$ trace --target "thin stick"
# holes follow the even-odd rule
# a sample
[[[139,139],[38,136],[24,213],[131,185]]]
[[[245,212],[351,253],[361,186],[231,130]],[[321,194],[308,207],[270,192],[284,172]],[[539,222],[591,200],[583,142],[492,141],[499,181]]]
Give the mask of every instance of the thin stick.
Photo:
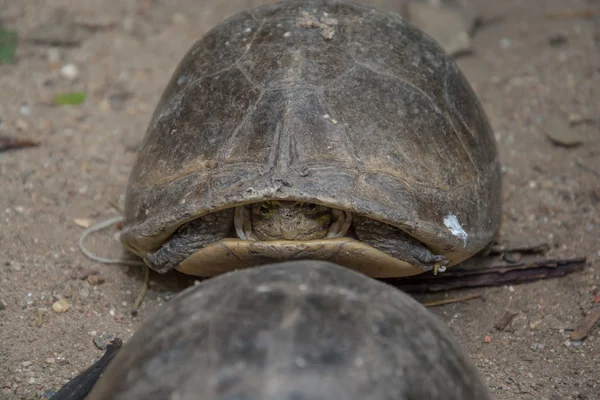
[[[482,296],[479,294],[476,294],[472,295],[455,298],[436,301],[424,303],[421,303],[426,307],[433,307],[448,304],[466,301],[477,298],[479,298]]]
[[[546,12],[545,17],[549,19],[562,19],[583,18],[591,18],[595,16],[600,15],[600,9],[584,9],[582,10],[562,10]]]
[[[135,313],[137,312],[145,296],[147,289],[149,281],[150,269],[145,264],[144,267],[145,274],[144,281],[140,289],[140,291],[136,300],[134,304],[133,311]]]
[[[466,263],[462,266],[456,266],[449,268],[442,274],[435,276],[431,273],[426,273],[410,277],[400,278],[384,278],[383,281],[399,289],[409,293],[420,293],[446,291],[454,289],[505,285],[514,284],[564,276],[584,268],[587,258],[557,259],[540,259],[511,264],[502,263],[497,265],[495,257],[483,257]]]

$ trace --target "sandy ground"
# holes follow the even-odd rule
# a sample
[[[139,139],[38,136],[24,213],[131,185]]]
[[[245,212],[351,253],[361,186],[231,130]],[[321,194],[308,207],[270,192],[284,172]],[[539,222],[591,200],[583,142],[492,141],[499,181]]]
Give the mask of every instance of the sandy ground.
[[[162,277],[152,275],[150,289],[137,317],[129,313],[143,276],[138,268],[99,265],[85,258],[76,247],[85,222],[94,223],[119,214],[128,175],[154,105],[179,59],[195,40],[221,20],[258,1],[47,0],[0,0],[0,20],[6,29],[17,30],[22,39],[15,65],[0,65],[0,135],[12,135],[40,141],[40,147],[0,153],[0,398],[43,398],[93,362],[102,354],[92,339],[103,331],[127,339],[148,316],[190,280],[177,275]],[[544,13],[552,10],[600,8],[600,2],[579,0],[476,0],[472,5],[492,22],[482,25],[473,38],[474,53],[457,60],[482,100],[497,136],[504,173],[504,237],[519,241],[542,240],[553,245],[548,257],[587,256],[586,269],[566,277],[519,285],[448,293],[448,297],[478,292],[483,298],[431,309],[442,318],[476,362],[497,399],[600,399],[600,329],[596,329],[582,342],[570,342],[569,334],[595,305],[600,284],[600,16],[550,19]],[[85,89],[89,96],[80,107],[54,107],[47,104],[53,94]],[[91,238],[90,247],[102,256],[119,256],[120,250],[111,230]],[[549,124],[581,137],[583,145],[568,148],[551,143],[544,130]],[[25,41],[37,37],[47,40],[55,35],[76,42],[72,48]],[[519,313],[505,331],[497,331],[493,327],[507,310]],[[64,314],[53,310],[52,304],[64,295],[71,306]],[[42,31],[39,25],[50,22],[59,32]],[[398,3],[377,1],[387,9],[397,9]],[[96,278],[85,279],[91,272],[97,272]]]

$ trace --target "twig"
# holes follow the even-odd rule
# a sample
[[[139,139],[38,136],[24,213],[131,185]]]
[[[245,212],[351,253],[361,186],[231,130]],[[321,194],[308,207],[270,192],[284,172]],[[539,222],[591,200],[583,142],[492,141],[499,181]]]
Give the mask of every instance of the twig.
[[[27,139],[22,139],[10,136],[0,136],[0,152],[4,152],[4,151],[20,149],[28,147],[34,147],[39,146],[39,142]]]
[[[388,278],[382,280],[406,292],[413,293],[440,292],[453,289],[503,285],[529,282],[537,280],[564,276],[584,268],[587,258],[576,258],[572,259],[546,259],[529,262],[522,262],[515,264],[508,264],[485,266],[486,259],[476,261],[482,264],[471,266],[457,266],[448,268],[443,274],[434,275],[430,272],[411,277],[401,278]]]
[[[600,177],[600,172],[599,172],[592,168],[585,165],[582,161],[578,160],[576,162],[577,167],[578,166],[585,171],[589,172],[593,174],[598,177]]]
[[[132,312],[133,314],[137,314],[139,308],[145,296],[147,289],[149,281],[150,270],[147,265],[144,265],[144,269],[145,273],[144,281],[134,304],[134,306]]]
[[[480,298],[482,296],[479,294],[476,294],[472,295],[461,297],[442,300],[429,302],[425,303],[421,303],[426,307],[433,307],[443,305],[460,302],[471,300],[476,298]]]
[[[600,15],[600,9],[583,9],[581,10],[561,10],[546,12],[545,17],[549,19],[564,19],[585,18],[592,18],[596,16]]]
[[[490,254],[517,253],[528,254],[541,254],[545,253],[550,249],[550,245],[547,243],[541,242],[543,243],[531,244],[526,244],[500,243],[493,245],[489,253]]]

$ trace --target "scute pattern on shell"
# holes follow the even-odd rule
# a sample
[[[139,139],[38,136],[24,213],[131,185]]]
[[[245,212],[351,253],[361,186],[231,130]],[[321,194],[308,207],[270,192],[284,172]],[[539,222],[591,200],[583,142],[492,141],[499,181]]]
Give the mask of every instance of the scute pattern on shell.
[[[201,215],[235,205],[271,199],[311,201],[352,211],[397,226],[456,263],[484,248],[498,229],[500,217],[500,172],[493,135],[481,105],[455,63],[434,41],[396,15],[354,3],[321,0],[293,1],[256,8],[239,14],[220,24],[194,45],[180,63],[163,94],[152,119],[130,179],[125,212],[126,220],[122,241],[139,254],[155,250],[176,228]],[[334,19],[332,38],[323,37],[321,29],[297,23],[308,14],[317,19]],[[448,214],[455,215],[468,235],[467,243],[452,234],[442,223]]]
[[[306,261],[276,264],[224,274],[188,289],[169,302],[159,314],[148,320],[123,348],[97,385],[89,400],[167,398],[186,399],[324,399],[373,400],[377,399],[486,400],[490,398],[487,388],[478,371],[441,321],[411,297],[395,288],[331,263]]]

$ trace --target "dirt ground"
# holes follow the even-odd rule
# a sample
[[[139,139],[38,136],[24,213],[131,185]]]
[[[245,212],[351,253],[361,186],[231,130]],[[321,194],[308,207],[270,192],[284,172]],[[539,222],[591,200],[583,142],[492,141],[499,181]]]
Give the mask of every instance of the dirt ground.
[[[102,355],[92,339],[104,332],[127,339],[148,316],[191,280],[176,274],[151,277],[150,289],[136,317],[129,313],[143,278],[140,268],[100,265],[85,258],[76,246],[83,227],[119,214],[129,172],[156,101],[180,58],[196,39],[221,20],[259,1],[125,0],[47,0],[0,0],[0,21],[5,29],[16,30],[20,38],[16,63],[0,66],[0,134],[40,141],[40,146],[0,154],[0,398],[44,398]],[[565,277],[518,285],[445,293],[445,297],[479,293],[482,298],[431,309],[442,318],[475,361],[497,399],[600,399],[600,329],[595,328],[584,341],[570,341],[569,335],[600,299],[600,172],[600,2],[589,0],[473,0],[471,5],[482,14],[485,23],[473,35],[473,53],[457,60],[483,103],[495,131],[504,172],[502,237],[524,242],[541,240],[553,245],[547,257],[588,257],[585,269]],[[90,248],[104,256],[117,257],[121,251],[112,229],[90,238]],[[48,105],[54,93],[80,91],[88,93],[83,105],[59,107]],[[596,9],[596,16],[574,15],[551,18],[546,12],[569,9],[576,10]],[[566,147],[549,141],[548,132],[582,141],[581,145]],[[518,313],[503,332],[493,327],[507,310]],[[65,312],[55,312],[52,303],[64,296],[71,307]],[[372,3],[397,11],[400,3],[380,0]]]

